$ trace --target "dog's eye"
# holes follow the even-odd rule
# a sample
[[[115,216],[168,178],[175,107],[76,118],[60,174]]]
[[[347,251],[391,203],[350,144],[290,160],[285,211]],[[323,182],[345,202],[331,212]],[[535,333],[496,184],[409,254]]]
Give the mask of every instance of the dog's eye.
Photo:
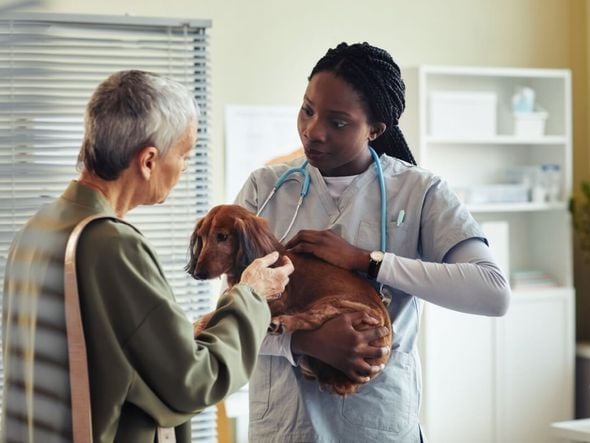
[[[226,241],[228,239],[228,235],[224,233],[218,233],[217,236],[217,241],[220,242]]]

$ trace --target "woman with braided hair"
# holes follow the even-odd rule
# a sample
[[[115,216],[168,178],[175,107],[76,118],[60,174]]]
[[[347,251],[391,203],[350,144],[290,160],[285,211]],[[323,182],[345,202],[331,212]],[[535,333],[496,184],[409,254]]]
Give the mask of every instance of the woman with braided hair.
[[[462,312],[491,316],[502,316],[508,307],[511,288],[492,257],[481,229],[443,179],[418,166],[397,123],[405,107],[405,87],[398,67],[387,51],[364,43],[349,45],[343,42],[326,53],[312,70],[297,122],[311,180],[310,189],[297,213],[296,209],[304,178],[302,174],[290,174],[272,199],[267,198],[280,176],[290,168],[301,165],[302,158],[283,164],[267,166],[253,172],[237,198],[237,203],[265,217],[278,238],[286,232],[287,247],[295,251],[312,254],[338,266],[355,271],[373,281],[388,302],[393,338],[392,349],[383,349],[371,344],[388,332],[365,314],[342,314],[314,330],[266,337],[250,385],[250,442],[380,442],[418,443],[425,441],[418,422],[421,384],[420,366],[416,343],[422,306],[425,301]],[[327,363],[363,384],[358,393],[344,397],[320,390],[317,383],[304,378],[297,366],[300,355],[308,355]],[[383,367],[372,367],[366,360],[390,353],[389,362]],[[386,235],[381,234],[381,199],[386,201],[385,221]],[[379,191],[383,183],[385,196]]]

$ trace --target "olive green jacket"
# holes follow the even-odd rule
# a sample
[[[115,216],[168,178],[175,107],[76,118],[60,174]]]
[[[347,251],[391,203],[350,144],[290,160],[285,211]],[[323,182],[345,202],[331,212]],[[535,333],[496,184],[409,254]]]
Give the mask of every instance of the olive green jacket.
[[[195,340],[192,325],[176,302],[153,249],[141,234],[126,224],[108,220],[100,220],[90,225],[83,233],[77,252],[77,271],[90,374],[93,430],[95,442],[153,442],[156,426],[175,427],[179,443],[190,441],[190,425],[187,421],[195,414],[219,401],[245,384],[255,365],[259,348],[271,316],[266,301],[244,285],[238,285],[220,298],[216,312],[205,331]],[[44,325],[63,321],[63,313],[44,312],[38,301],[48,293],[55,298],[55,292],[63,294],[63,283],[56,289],[56,282],[38,278],[39,269],[48,262],[63,262],[65,240],[77,222],[89,215],[99,213],[114,215],[112,209],[101,194],[73,181],[60,199],[44,208],[30,220],[14,241],[8,261],[4,298],[5,315],[15,320],[4,326],[4,339],[11,341],[23,331],[17,327],[27,308],[17,300],[37,299],[37,338],[33,343],[40,343]],[[55,386],[38,386],[42,377],[20,380],[22,373],[28,373],[22,352],[9,347],[5,354],[7,393],[32,384],[35,395],[50,395],[68,402],[68,393],[47,391],[64,389],[59,383]],[[63,435],[67,435],[67,419],[49,419],[42,412],[42,402],[35,402],[40,406],[33,413],[33,423],[40,423],[43,433],[53,426]],[[12,402],[9,394],[6,398],[7,407],[3,418],[7,435],[11,437],[11,420],[20,416],[21,423],[28,412],[17,400]],[[41,245],[29,239],[42,237],[53,240]],[[46,364],[45,358],[35,358],[35,365]],[[67,372],[67,353],[60,367]],[[56,350],[51,358],[62,355],[64,350]],[[34,351],[40,355],[49,351],[38,348]]]

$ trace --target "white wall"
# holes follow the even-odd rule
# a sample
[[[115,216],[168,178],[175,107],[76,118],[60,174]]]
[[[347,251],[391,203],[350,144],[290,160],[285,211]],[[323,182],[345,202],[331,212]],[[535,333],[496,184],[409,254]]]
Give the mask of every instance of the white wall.
[[[307,76],[317,60],[329,48],[342,41],[365,41],[387,49],[401,66],[424,64],[448,64],[570,68],[570,40],[571,0],[324,0],[299,0],[291,2],[280,0],[104,0],[97,1],[71,0],[46,0],[44,7],[35,12],[120,15],[128,12],[140,16],[155,16],[211,19],[212,102],[214,194],[219,201],[223,195],[223,109],[226,104],[275,104],[298,105],[304,90]]]

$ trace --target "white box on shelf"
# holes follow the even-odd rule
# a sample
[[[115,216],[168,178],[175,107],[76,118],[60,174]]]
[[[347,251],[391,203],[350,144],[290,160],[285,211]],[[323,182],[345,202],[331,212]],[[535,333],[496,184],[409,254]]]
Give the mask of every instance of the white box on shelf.
[[[529,201],[529,187],[525,184],[491,184],[487,185],[472,186],[467,188],[467,203],[472,204],[507,203],[523,203]]]
[[[430,95],[429,117],[430,121],[430,135],[441,137],[472,138],[479,138],[492,137],[496,135],[497,94],[493,92],[481,91],[432,91]]]
[[[514,134],[519,137],[528,137],[532,138],[541,137],[545,134],[545,125],[548,114],[545,112],[516,112],[513,114],[514,118]]]

